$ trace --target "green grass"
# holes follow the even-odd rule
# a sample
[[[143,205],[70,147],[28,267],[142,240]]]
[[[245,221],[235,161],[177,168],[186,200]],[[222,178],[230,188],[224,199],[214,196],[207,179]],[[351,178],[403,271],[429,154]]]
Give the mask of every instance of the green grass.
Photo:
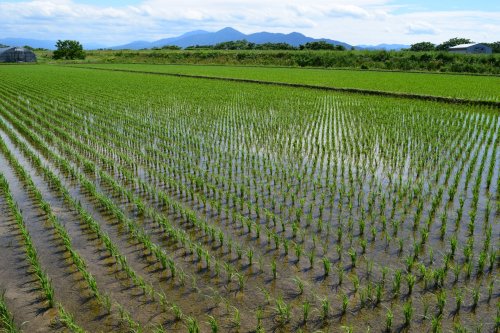
[[[406,93],[477,100],[500,101],[500,77],[488,76],[418,73],[390,72],[347,70],[258,67],[199,65],[161,65],[139,64],[93,64],[88,66],[101,68],[176,74],[197,75],[215,77],[260,80],[265,81],[303,84],[341,88],[351,88],[391,92]]]

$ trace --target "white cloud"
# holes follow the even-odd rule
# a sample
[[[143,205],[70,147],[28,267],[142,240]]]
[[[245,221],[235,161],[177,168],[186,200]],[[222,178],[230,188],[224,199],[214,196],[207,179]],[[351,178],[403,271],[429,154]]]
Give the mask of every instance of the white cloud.
[[[406,33],[410,35],[433,35],[437,34],[437,30],[430,24],[426,22],[418,22],[410,24],[407,27]]]
[[[17,37],[51,39],[73,38],[86,42],[98,42],[108,45],[116,45],[134,40],[155,40],[198,29],[214,31],[229,25],[246,33],[262,31],[285,32],[299,31],[309,36],[331,38],[353,44],[402,43],[413,43],[426,39],[433,42],[441,42],[457,35],[480,41],[492,41],[500,39],[500,12],[471,11],[411,12],[399,13],[391,0],[313,0],[306,4],[301,0],[216,0],[212,1],[194,0],[175,1],[147,0],[133,6],[98,6],[79,3],[75,0],[34,0],[23,2],[0,2],[0,37]]]

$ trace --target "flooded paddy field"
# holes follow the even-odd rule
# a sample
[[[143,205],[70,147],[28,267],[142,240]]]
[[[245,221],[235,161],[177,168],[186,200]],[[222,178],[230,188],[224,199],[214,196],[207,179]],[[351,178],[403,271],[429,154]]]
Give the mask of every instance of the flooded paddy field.
[[[494,106],[457,105],[438,102],[223,81],[41,65],[0,67],[0,294],[0,327],[10,332],[394,332],[494,332],[499,330],[500,153],[499,146],[500,111]]]

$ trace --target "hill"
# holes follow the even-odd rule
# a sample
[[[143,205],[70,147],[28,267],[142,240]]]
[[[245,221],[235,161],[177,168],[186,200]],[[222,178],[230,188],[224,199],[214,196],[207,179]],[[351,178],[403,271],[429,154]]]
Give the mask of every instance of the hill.
[[[250,34],[245,34],[229,27],[227,27],[215,32],[209,32],[201,30],[189,32],[180,36],[150,42],[142,41],[136,41],[128,44],[111,47],[111,49],[130,49],[134,50],[172,45],[178,46],[183,48],[196,45],[214,45],[218,43],[245,39],[250,42],[258,44],[269,43],[287,43],[294,46],[298,46],[307,42],[324,41],[336,45],[341,45],[347,48],[351,48],[351,45],[339,41],[327,39],[317,39],[309,37],[297,32],[293,32],[288,34],[278,33],[262,32]]]

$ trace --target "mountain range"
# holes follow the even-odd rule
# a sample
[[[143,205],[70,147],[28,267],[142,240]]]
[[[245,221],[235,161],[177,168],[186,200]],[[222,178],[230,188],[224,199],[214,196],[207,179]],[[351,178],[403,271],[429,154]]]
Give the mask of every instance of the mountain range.
[[[294,32],[287,34],[279,33],[261,32],[249,34],[245,34],[229,27],[214,32],[210,32],[202,30],[191,31],[176,37],[172,37],[153,41],[134,41],[127,44],[109,47],[97,44],[87,44],[83,43],[84,48],[88,50],[106,48],[115,50],[124,49],[136,50],[167,46],[177,46],[183,48],[190,46],[201,45],[213,45],[223,42],[241,40],[245,39],[250,42],[258,44],[267,43],[286,43],[294,46],[298,46],[309,42],[322,41],[336,45],[341,45],[351,50],[352,45],[344,42],[322,38],[318,39],[306,36],[298,32]],[[28,45],[35,48],[39,48],[54,49],[56,41],[16,38],[0,39],[0,44],[15,46],[21,46]],[[409,47],[408,45],[392,44],[381,44],[379,45],[364,45],[354,46],[356,49],[369,49],[373,50],[377,49],[396,50]]]

